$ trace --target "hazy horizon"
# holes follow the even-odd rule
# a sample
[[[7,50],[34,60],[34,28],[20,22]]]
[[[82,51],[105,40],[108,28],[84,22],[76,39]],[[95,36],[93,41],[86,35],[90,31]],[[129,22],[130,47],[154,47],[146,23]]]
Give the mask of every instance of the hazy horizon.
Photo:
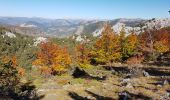
[[[76,17],[78,18],[74,17],[76,18],[70,17],[54,18],[46,17],[32,16],[33,17],[29,16],[30,17],[26,16],[0,16],[0,17],[4,17],[5,19],[5,17],[14,18],[39,18],[52,20],[59,19],[66,19],[79,20],[109,20],[122,19],[144,19],[148,20],[149,19],[153,19],[151,18],[134,18],[136,17],[132,18],[125,17],[123,18],[120,17],[116,18],[111,18],[113,19],[109,18],[104,18],[106,19],[98,18],[80,18]],[[160,18],[156,17],[159,19],[162,19]],[[167,18],[169,17],[165,17],[163,18]],[[156,18],[155,16],[154,18]]]

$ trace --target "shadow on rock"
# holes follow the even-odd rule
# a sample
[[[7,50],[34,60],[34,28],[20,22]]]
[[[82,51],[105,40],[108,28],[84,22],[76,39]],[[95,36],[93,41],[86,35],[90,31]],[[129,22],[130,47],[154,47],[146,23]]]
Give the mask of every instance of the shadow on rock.
[[[86,92],[92,96],[96,98],[96,100],[115,100],[113,98],[109,97],[101,96],[94,93],[90,91],[86,90],[84,91]]]
[[[69,92],[68,95],[74,100],[89,100],[91,99],[87,99],[86,97],[83,97],[74,92]]]
[[[106,80],[106,76],[99,77],[97,76],[92,76],[88,74],[88,73],[83,70],[79,69],[81,68],[76,67],[72,75],[74,78],[84,78],[88,79],[101,80]]]
[[[93,99],[98,100],[115,100],[109,97],[101,96],[89,91],[85,90],[85,92],[86,92],[92,96],[90,96],[84,97],[77,94],[78,93],[73,92],[69,92],[68,94],[72,99],[77,100],[95,100]]]
[[[103,66],[104,69],[109,70],[114,70],[116,72],[121,73],[125,73],[126,74],[130,72],[130,68],[129,70],[127,66],[114,67],[112,66],[113,67],[107,66]]]
[[[152,76],[170,76],[170,72],[168,71],[163,71],[162,68],[146,68],[145,70]],[[170,70],[168,69],[163,69],[166,70]]]
[[[144,95],[142,94],[134,94],[127,91],[122,91],[124,92],[119,93],[119,97],[118,100],[140,100],[138,99],[143,100],[152,100],[152,98]]]

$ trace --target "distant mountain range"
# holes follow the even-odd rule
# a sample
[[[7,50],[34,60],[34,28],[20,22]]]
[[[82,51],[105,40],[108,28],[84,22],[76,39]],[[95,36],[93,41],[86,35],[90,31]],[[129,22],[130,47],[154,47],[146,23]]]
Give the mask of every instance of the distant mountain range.
[[[60,37],[66,37],[71,36],[75,34],[77,35],[86,34],[91,34],[94,36],[98,36],[101,34],[103,27],[104,23],[109,22],[113,27],[114,31],[118,33],[124,26],[126,33],[128,33],[133,30],[134,31],[138,32],[137,33],[141,32],[144,28],[160,28],[170,26],[170,20],[169,18],[159,19],[153,19],[149,20],[143,19],[136,18],[138,19],[127,19],[123,18],[111,20],[94,20],[74,19],[49,19],[33,17],[34,18],[18,17],[0,17],[0,25],[2,26],[9,27],[10,29],[19,33],[30,35],[45,36],[50,36],[55,37],[53,36]]]

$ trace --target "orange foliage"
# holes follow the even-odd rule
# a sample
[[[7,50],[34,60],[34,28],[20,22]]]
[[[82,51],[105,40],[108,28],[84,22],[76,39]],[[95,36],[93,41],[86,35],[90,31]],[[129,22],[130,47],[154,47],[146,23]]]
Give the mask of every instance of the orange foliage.
[[[81,68],[85,68],[89,67],[90,60],[89,62],[90,58],[89,55],[90,57],[90,50],[88,49],[86,44],[84,43],[83,43],[81,44],[76,45],[75,50],[76,48],[75,52],[76,50],[76,59],[77,63]]]
[[[22,68],[18,68],[18,73],[20,76],[24,76],[25,72],[26,71]]]
[[[42,66],[44,67],[40,67],[41,74],[47,74],[51,73],[51,68],[50,68],[46,66]]]
[[[89,51],[85,46],[85,44],[78,44],[76,47],[76,51],[77,61],[80,63],[89,63],[89,56],[88,55]]]
[[[155,33],[155,40],[154,47],[156,50],[158,52],[162,53],[170,51],[170,35],[168,31],[164,29],[162,29],[158,31]]]
[[[37,52],[37,58],[33,63],[33,65],[41,66],[41,71],[43,71],[45,73],[49,72],[50,74],[55,73],[60,73],[64,71],[66,71],[67,68],[71,62],[71,58],[66,48],[62,48],[56,44],[50,43],[52,42],[46,42],[48,43],[44,43],[40,44],[40,51]],[[47,67],[44,67],[45,66]]]
[[[17,64],[17,60],[16,56],[14,56],[11,58],[12,64],[12,65],[15,69],[18,65]]]
[[[15,56],[9,57],[11,56],[3,56],[2,58],[1,56],[2,62],[2,63],[6,64],[10,63],[12,68],[16,69],[18,73],[20,76],[24,76],[25,72],[25,69],[21,68],[23,67],[18,66],[17,59],[17,57]]]
[[[145,52],[151,52],[156,51],[160,53],[164,53],[170,51],[170,35],[168,30],[164,29],[159,29],[161,30],[153,30],[149,32],[145,32],[139,36],[141,50]]]

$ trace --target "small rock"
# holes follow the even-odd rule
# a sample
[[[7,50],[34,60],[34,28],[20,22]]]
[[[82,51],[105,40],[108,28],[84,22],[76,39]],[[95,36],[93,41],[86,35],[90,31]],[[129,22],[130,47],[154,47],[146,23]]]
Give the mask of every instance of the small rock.
[[[131,78],[132,76],[132,74],[128,74],[124,77],[127,78]]]
[[[162,87],[162,85],[158,84],[157,87]]]
[[[124,79],[123,78],[122,83],[126,83],[131,81],[130,78],[126,78],[128,79]]]
[[[128,79],[123,79],[121,83],[123,87],[124,86],[127,88],[133,88],[133,86],[131,82],[131,79],[127,78]]]
[[[90,96],[85,97],[88,99],[92,99],[94,97]]]
[[[107,83],[103,83],[104,86],[109,85]]]
[[[170,97],[170,93],[167,92],[166,95],[168,97]]]
[[[163,85],[166,85],[170,83],[166,80],[164,80]]]
[[[70,85],[68,84],[66,85],[64,85],[63,88],[65,90],[67,90]]]
[[[131,83],[127,83],[126,88],[133,88],[133,87]]]
[[[162,100],[169,100],[170,96],[170,93],[166,93],[159,98]]]
[[[124,91],[124,92],[119,93],[119,99],[117,100],[128,100],[129,98],[128,93]]]
[[[143,74],[145,77],[149,77],[150,76],[148,72],[144,71],[143,70]]]
[[[165,76],[161,76],[162,80],[163,79],[167,78]]]
[[[115,74],[117,72],[113,69],[111,70],[112,74]]]

